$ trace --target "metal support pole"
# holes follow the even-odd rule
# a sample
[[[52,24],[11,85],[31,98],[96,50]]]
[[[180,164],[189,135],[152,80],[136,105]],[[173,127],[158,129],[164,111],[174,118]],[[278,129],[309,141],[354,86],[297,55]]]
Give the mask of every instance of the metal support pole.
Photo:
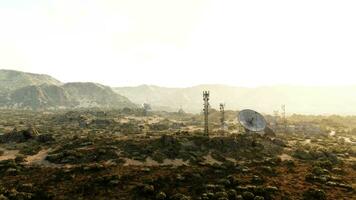
[[[222,103],[220,103],[220,107],[221,119],[220,118],[221,125],[221,129],[224,130],[225,126],[225,109],[224,111],[225,105]]]
[[[209,107],[209,91],[203,91],[204,108],[204,133],[207,137],[209,134],[209,127],[208,123]]]
[[[286,107],[287,106],[283,105],[280,107],[282,108],[283,120],[284,129],[284,133],[287,133],[287,128],[286,113]]]

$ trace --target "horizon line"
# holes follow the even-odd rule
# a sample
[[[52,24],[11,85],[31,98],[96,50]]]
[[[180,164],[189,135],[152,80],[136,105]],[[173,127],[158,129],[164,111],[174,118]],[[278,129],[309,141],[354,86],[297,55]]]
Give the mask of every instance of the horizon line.
[[[194,85],[186,86],[166,86],[157,84],[145,83],[136,84],[128,85],[121,85],[105,84],[100,82],[87,80],[79,81],[72,81],[64,82],[58,79],[50,74],[44,73],[40,73],[25,71],[10,69],[4,68],[0,68],[0,71],[11,71],[30,74],[39,75],[49,76],[63,84],[70,83],[94,83],[99,84],[113,88],[119,88],[138,87],[142,86],[157,87],[173,89],[181,89],[197,87],[204,86],[223,86],[227,87],[246,88],[253,89],[269,87],[308,87],[312,88],[335,87],[356,87],[356,83],[354,84],[343,84],[338,85],[318,84],[314,85],[308,84],[310,85],[304,84],[290,84],[286,83],[272,84],[258,85],[254,86],[225,84],[223,83],[202,83]]]

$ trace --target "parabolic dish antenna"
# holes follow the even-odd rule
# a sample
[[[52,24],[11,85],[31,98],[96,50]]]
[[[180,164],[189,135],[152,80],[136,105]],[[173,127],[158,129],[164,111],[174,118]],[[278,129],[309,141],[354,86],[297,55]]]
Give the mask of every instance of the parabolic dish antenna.
[[[266,126],[266,122],[263,116],[259,113],[255,111],[249,109],[245,109],[245,110],[240,111],[238,115],[238,120],[241,125],[246,129],[249,131],[254,132],[259,132],[264,130]]]

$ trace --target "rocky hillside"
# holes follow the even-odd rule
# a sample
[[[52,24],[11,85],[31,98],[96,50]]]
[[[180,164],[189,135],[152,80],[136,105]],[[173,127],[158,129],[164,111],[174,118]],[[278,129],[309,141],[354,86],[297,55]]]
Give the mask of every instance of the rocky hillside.
[[[11,109],[52,109],[75,108],[89,108],[93,107],[104,108],[113,108],[136,107],[136,105],[127,99],[127,98],[116,93],[109,87],[94,83],[69,83],[63,84],[59,81],[47,75],[43,75],[27,73],[9,70],[0,70],[0,108]]]
[[[23,72],[12,70],[6,70],[0,69],[0,91],[9,91],[14,90],[31,85],[40,85],[44,84],[55,85],[59,85],[62,83],[49,75],[40,74],[36,74]]]
[[[116,93],[109,87],[100,84],[88,82],[83,83],[81,82],[74,83],[67,83],[63,85],[64,90],[68,93],[72,100],[75,102],[76,106],[83,107],[120,107],[118,108],[127,107],[136,107],[133,103],[125,97],[121,95]]]
[[[168,88],[146,85],[134,87],[126,87],[114,88],[115,91],[127,97],[135,103],[140,104],[147,102],[151,104],[153,108],[156,106],[176,111],[181,108],[187,112],[192,112],[196,113],[201,111],[202,107],[202,94],[203,90],[210,90],[210,103],[212,107],[218,109],[220,103],[226,103],[226,109],[240,110],[238,109],[251,108],[266,113],[273,113],[274,110],[280,110],[281,105],[285,103],[287,110],[287,114],[297,113],[312,114],[356,114],[356,107],[352,106],[356,104],[356,86],[320,87],[288,86],[277,86],[250,88],[226,86],[227,85],[202,85],[186,88]]]
[[[6,104],[7,107],[12,108],[40,109],[41,108],[60,108],[71,107],[74,105],[74,101],[71,101],[71,99],[67,92],[63,88],[59,86],[51,85],[42,85],[38,86],[32,85],[15,90],[9,94],[9,100]]]

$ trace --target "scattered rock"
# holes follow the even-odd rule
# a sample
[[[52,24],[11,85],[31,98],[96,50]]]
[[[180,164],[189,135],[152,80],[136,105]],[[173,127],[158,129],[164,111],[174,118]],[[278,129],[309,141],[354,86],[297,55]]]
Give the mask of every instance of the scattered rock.
[[[251,180],[252,185],[253,184],[257,184],[257,185],[265,183],[264,182],[263,178],[259,177],[261,176],[254,175]]]
[[[156,199],[158,200],[162,200],[166,199],[167,196],[166,195],[164,192],[160,192],[156,195]]]
[[[323,190],[319,189],[309,189],[303,193],[303,199],[306,200],[326,200],[326,194]]]
[[[184,195],[180,193],[178,193],[174,195],[170,198],[173,200],[189,200],[192,199],[188,196]]]
[[[54,141],[54,139],[52,135],[50,134],[40,134],[42,135],[38,135],[36,139],[38,142],[45,143]]]
[[[153,185],[144,185],[142,191],[144,194],[150,194],[154,193],[155,189]]]
[[[244,200],[253,200],[255,196],[253,196],[255,195],[251,192],[246,191],[242,193],[242,196]]]
[[[3,135],[0,135],[0,142],[3,143],[7,143],[11,142],[20,143],[25,142],[28,140],[33,139],[38,135],[38,131],[35,128],[31,127],[29,129],[23,130],[18,131],[16,128],[12,131]]]
[[[272,141],[273,143],[277,145],[282,147],[286,147],[287,146],[285,142],[281,139],[277,138],[274,138]]]

